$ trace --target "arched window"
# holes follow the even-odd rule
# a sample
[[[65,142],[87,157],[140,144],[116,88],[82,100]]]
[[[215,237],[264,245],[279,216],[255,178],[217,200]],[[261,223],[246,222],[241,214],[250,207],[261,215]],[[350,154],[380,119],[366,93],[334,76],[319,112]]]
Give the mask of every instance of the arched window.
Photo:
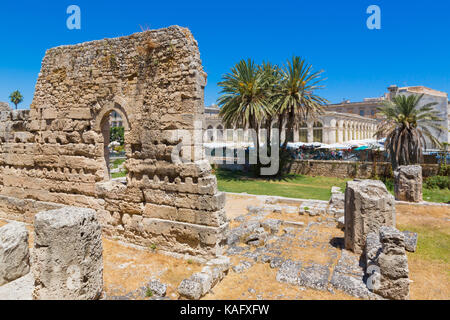
[[[213,142],[214,140],[214,135],[213,128],[210,124],[207,128],[207,142]]]
[[[227,142],[233,142],[234,140],[234,131],[232,126],[228,125],[226,128],[226,136]]]
[[[217,140],[219,141],[223,141],[223,140],[224,136],[223,138],[224,132],[222,124],[221,126],[220,124],[217,128]]]
[[[308,130],[307,123],[305,122],[301,122],[299,126],[299,142],[308,142]]]
[[[314,123],[313,130],[313,140],[314,142],[318,142],[322,143],[323,141],[323,125],[322,123],[317,121],[317,122]]]

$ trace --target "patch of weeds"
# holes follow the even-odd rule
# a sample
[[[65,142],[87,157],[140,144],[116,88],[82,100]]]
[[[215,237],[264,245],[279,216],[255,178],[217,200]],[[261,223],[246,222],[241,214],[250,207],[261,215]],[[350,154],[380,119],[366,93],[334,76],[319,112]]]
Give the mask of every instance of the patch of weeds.
[[[146,297],[150,298],[151,297],[154,295],[153,291],[149,288],[147,288],[146,293]]]
[[[157,247],[157,245],[156,244],[152,244],[148,247],[154,251],[156,251]]]

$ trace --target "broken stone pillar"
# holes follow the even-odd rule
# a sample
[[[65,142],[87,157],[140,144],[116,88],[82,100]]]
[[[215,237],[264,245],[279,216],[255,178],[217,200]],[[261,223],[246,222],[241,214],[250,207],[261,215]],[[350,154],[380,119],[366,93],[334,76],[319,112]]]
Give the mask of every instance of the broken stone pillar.
[[[356,180],[347,182],[347,186],[345,196],[345,248],[359,254],[363,252],[367,234],[371,232],[377,232],[381,226],[395,226],[395,199],[388,191],[383,182],[375,180]]]
[[[384,226],[380,228],[379,235],[376,233],[370,233],[367,238],[366,253],[366,257],[367,267],[366,272],[368,276],[367,285],[373,292],[385,298],[389,299],[400,300],[409,299],[409,274],[408,263],[405,248],[405,238],[403,233],[392,227]]]
[[[331,192],[332,194],[330,199],[329,204],[328,212],[338,218],[342,217],[344,215],[345,199],[345,195],[346,194],[342,193],[341,188],[337,187],[332,187]]]
[[[423,181],[422,174],[422,167],[419,165],[412,165],[408,166],[400,166],[394,173],[395,182],[394,186],[395,196],[396,200],[412,202],[419,202],[423,201],[422,190],[422,185]]]
[[[32,269],[35,279],[35,285],[33,295],[34,300],[88,300],[100,298],[103,290],[103,270],[101,229],[94,210],[74,207],[65,207],[60,209],[38,213],[35,217],[35,245],[33,255]]]
[[[6,225],[0,228],[0,286],[15,280],[29,273],[30,269],[29,257],[28,232],[24,224],[15,222]]]

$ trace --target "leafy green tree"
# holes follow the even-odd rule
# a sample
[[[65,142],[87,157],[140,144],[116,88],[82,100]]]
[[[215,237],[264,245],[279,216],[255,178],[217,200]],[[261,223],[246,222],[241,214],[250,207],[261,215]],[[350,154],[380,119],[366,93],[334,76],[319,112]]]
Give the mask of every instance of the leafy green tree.
[[[325,80],[322,77],[323,71],[312,72],[312,66],[298,56],[294,56],[282,69],[282,78],[273,96],[273,101],[278,119],[279,133],[283,127],[283,123],[286,119],[286,133],[293,132],[294,126],[296,121],[304,121],[309,118],[313,118],[322,113],[322,106],[327,100],[315,94],[314,91],[324,87],[320,83]],[[288,139],[286,138],[283,145],[283,149],[287,148]]]
[[[110,140],[111,142],[115,141],[119,142],[122,147],[124,144],[124,127],[111,127],[110,130]]]
[[[17,90],[12,93],[11,92],[10,98],[9,96],[11,102],[15,105],[15,109],[17,110],[17,106],[23,101],[23,97],[19,90]]]
[[[223,80],[217,84],[222,88],[218,103],[221,107],[220,114],[226,126],[246,127],[255,130],[254,144],[257,155],[257,163],[259,166],[259,131],[261,122],[271,111],[270,96],[270,92],[267,88],[267,81],[264,73],[261,68],[254,63],[251,59],[246,60],[242,60],[233,67],[230,72],[223,76]]]
[[[430,130],[434,129],[440,132],[442,129],[440,122],[444,120],[439,116],[439,112],[432,108],[438,103],[428,103],[419,108],[419,104],[424,94],[420,95],[397,95],[390,101],[385,102],[383,107],[379,108],[380,114],[384,116],[385,120],[379,124],[377,134],[386,137],[385,147],[387,151],[394,170],[399,166],[404,165],[416,164],[423,161],[423,149],[427,147],[426,137],[432,143],[437,146],[441,145]]]

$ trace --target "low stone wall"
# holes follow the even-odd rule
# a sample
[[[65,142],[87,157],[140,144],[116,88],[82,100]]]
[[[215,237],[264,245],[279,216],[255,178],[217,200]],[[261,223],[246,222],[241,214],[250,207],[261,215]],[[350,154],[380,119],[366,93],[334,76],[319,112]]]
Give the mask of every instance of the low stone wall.
[[[288,172],[292,174],[299,174],[313,176],[322,176],[344,178],[354,178],[367,179],[376,175],[381,176],[391,176],[392,174],[391,163],[383,162],[376,163],[376,174],[374,174],[374,164],[370,162],[341,161],[311,160],[296,160],[291,162]],[[439,165],[435,164],[422,164],[423,177],[429,177],[437,174],[439,170]]]

